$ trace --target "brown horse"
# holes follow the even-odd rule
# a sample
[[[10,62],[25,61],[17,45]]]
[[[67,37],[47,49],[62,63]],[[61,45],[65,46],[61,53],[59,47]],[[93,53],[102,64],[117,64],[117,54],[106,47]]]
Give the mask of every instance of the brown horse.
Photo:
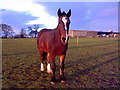
[[[68,35],[70,22],[69,18],[71,15],[71,10],[68,10],[70,11],[66,14],[63,10],[63,12],[62,14],[60,8],[58,11],[59,20],[58,18],[58,26],[54,29],[53,30],[49,29],[42,29],[38,34],[37,42],[37,46],[39,50],[40,54],[41,66],[41,71],[45,71],[44,70],[43,60],[47,59],[47,72],[50,73],[51,73],[51,83],[54,84],[55,84],[56,79],[55,78],[55,58],[56,56],[60,56],[60,78],[61,82],[65,81],[66,80],[64,74],[64,61],[66,54],[66,52],[68,48]]]

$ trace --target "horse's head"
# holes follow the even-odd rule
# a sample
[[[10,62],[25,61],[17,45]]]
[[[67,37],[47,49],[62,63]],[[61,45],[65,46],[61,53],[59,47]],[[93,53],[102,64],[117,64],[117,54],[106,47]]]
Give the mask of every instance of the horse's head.
[[[64,10],[62,14],[60,9],[58,10],[59,22],[59,27],[61,38],[62,43],[65,44],[68,42],[68,35],[70,22],[69,18],[71,15],[71,10],[68,11],[68,13],[65,13]]]

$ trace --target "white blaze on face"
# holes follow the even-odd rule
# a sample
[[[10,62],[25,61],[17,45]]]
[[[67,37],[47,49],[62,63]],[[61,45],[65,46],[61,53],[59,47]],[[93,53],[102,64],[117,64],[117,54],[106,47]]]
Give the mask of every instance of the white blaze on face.
[[[66,31],[67,29],[67,25],[66,27],[67,19],[66,17],[63,17],[62,20],[64,23]]]
[[[66,43],[68,38],[67,29],[67,18],[65,17],[63,17],[62,20],[65,26],[66,34],[66,41],[65,41]]]

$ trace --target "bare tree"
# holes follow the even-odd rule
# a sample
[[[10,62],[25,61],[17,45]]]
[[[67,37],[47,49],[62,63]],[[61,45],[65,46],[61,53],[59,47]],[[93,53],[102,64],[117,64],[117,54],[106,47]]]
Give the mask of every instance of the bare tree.
[[[34,25],[35,33],[35,37],[37,37],[37,33],[38,31],[37,30],[39,29],[39,25]]]
[[[33,39],[34,35],[34,32],[31,31],[29,34],[29,37],[30,35]]]
[[[32,37],[34,33],[36,39],[37,35],[37,34],[39,27],[40,26],[36,24],[34,25],[32,26],[34,27],[28,27],[29,32],[30,31],[29,35],[32,35]]]
[[[0,27],[2,31],[5,36],[6,39],[8,36],[9,35],[13,33],[14,33],[14,32],[11,26],[6,24],[0,24]]]

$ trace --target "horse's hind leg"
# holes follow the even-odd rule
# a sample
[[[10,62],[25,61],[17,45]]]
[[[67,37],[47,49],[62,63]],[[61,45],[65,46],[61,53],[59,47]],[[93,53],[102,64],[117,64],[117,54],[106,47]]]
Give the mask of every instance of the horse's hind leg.
[[[40,52],[40,56],[41,64],[41,69],[42,73],[45,69],[44,70],[44,65],[43,61],[46,59],[47,53],[45,52]]]

